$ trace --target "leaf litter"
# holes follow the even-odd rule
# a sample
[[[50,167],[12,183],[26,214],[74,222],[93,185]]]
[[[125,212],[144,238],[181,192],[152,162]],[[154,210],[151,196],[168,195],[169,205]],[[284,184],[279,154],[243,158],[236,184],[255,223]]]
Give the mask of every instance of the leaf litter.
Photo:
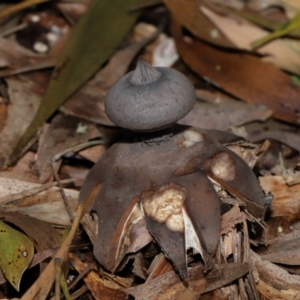
[[[33,7],[28,0],[28,11],[15,4],[10,4],[0,25],[1,39],[0,47],[1,107],[0,164],[0,219],[4,226],[14,226],[14,234],[25,236],[35,249],[25,266],[30,275],[29,265],[32,258],[41,266],[38,278],[23,288],[24,265],[17,263],[20,270],[0,264],[4,276],[0,277],[0,292],[5,298],[44,299],[70,294],[74,298],[86,295],[92,299],[199,299],[228,299],[229,295],[244,299],[300,299],[299,286],[299,202],[297,196],[299,192],[299,86],[295,80],[299,73],[299,38],[297,27],[256,49],[251,48],[250,44],[297,17],[300,7],[292,1],[196,1],[132,1],[124,5],[84,1],[79,3],[59,2],[54,5],[46,2]],[[109,120],[104,111],[104,98],[110,87],[123,75],[132,69],[139,55],[150,63],[170,66],[187,75],[196,88],[198,99],[194,108],[180,123],[209,130],[221,142],[253,168],[270,204],[265,220],[256,219],[246,210],[244,201],[231,188],[211,178],[215,190],[220,200],[222,212],[219,241],[211,271],[206,272],[202,259],[187,249],[188,277],[184,282],[172,265],[177,263],[168,259],[149,233],[144,220],[138,216],[127,237],[127,249],[116,273],[110,272],[97,262],[92,252],[99,230],[97,214],[90,210],[94,196],[102,187],[97,184],[87,195],[87,200],[78,205],[79,190],[89,170],[124,133]],[[13,275],[18,280],[12,283],[17,290],[21,281],[21,291],[7,293],[8,281],[12,282]],[[104,6],[113,13],[110,18],[101,19],[98,13]],[[68,287],[60,276],[63,272],[72,284]],[[76,218],[70,222],[69,209]],[[9,252],[14,258],[17,252],[13,250]],[[232,133],[239,134],[245,138],[237,138]],[[8,250],[3,247],[1,257]],[[271,7],[276,3],[281,9]],[[108,44],[106,37],[114,42]],[[119,22],[114,25],[117,15]]]

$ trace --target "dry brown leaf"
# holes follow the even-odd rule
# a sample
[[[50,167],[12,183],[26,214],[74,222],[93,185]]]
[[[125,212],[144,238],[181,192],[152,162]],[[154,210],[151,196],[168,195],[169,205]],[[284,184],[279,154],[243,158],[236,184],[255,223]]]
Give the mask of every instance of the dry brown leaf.
[[[76,166],[71,166],[64,164],[63,164],[60,169],[60,171],[59,175],[63,178],[71,178],[73,181],[74,186],[79,187],[81,186],[83,182],[89,171],[89,168],[79,168]],[[101,155],[102,153],[102,148],[100,149],[96,146],[91,148],[93,151],[95,147],[96,148],[95,151],[99,149],[98,153],[96,154]],[[0,175],[1,177],[1,172]]]
[[[37,110],[41,100],[41,96],[33,91],[38,87],[34,82],[23,77],[22,79],[19,77],[11,77],[6,79],[8,86],[8,91],[10,102],[8,109],[8,114],[5,125],[1,132],[0,139],[0,170],[7,165],[10,156],[19,139],[25,131],[26,127],[29,125],[35,114]]]
[[[177,123],[187,125],[208,129],[228,130],[233,126],[238,126],[257,120],[264,121],[272,115],[272,111],[262,105],[251,105],[235,99],[220,92],[211,92],[203,90],[197,90],[197,97],[205,101],[197,101],[191,112]]]
[[[173,266],[171,263],[161,251],[155,258],[154,258],[150,266],[147,271],[149,276],[148,275],[147,281],[150,281],[170,271],[174,270]]]
[[[33,183],[11,179],[4,178],[0,178],[0,193],[2,198],[16,194],[19,194],[20,199],[5,205],[1,205],[1,198],[0,200],[0,210],[2,213],[17,212],[25,214],[52,224],[57,224],[65,226],[70,226],[70,219],[63,202],[62,197],[58,188],[54,187],[36,194],[34,194],[23,199],[22,196],[26,190],[36,188],[42,186],[39,184]],[[64,189],[65,193],[74,214],[76,213],[78,202],[78,192],[74,190]]]
[[[13,167],[0,171],[0,177],[9,179],[13,179],[35,183],[38,183],[38,178],[37,174],[33,171],[31,167],[34,163],[36,159],[36,154],[31,151],[27,151]]]
[[[216,13],[212,10],[202,5],[200,9],[219,29],[237,48],[252,51],[251,42],[259,39],[267,35],[269,32],[258,27],[246,20],[237,16],[222,16]],[[261,59],[285,70],[300,75],[300,61],[299,57],[300,53],[300,41],[283,38],[281,39],[276,39],[258,48],[257,51],[261,54],[266,56]]]
[[[288,132],[283,130],[277,130],[279,131],[271,130],[267,130],[269,131],[263,130],[265,131],[256,131],[252,133],[247,134],[247,139],[252,142],[258,142],[262,141],[266,139],[276,140],[298,151],[300,151],[300,138],[299,133]]]
[[[200,0],[197,1],[193,0],[165,0],[163,1],[168,8],[172,14],[185,27],[196,36],[206,41],[219,46],[235,48],[231,41],[228,40],[218,28],[213,25],[199,10],[199,6],[206,1]]]
[[[94,163],[96,163],[102,156],[106,151],[108,147],[108,145],[97,145],[95,146],[89,147],[78,152],[79,155],[84,158]]]
[[[65,35],[55,46],[48,54],[47,56],[43,55],[37,54],[19,45],[16,41],[10,40],[5,39],[0,37],[0,54],[6,63],[6,68],[0,70],[0,77],[4,77],[18,74],[30,71],[38,70],[46,68],[53,67],[57,60],[58,55],[65,43],[67,39],[67,35]]]
[[[0,69],[0,78],[8,75],[12,75],[16,70],[25,66],[31,65],[41,59],[43,56],[35,53],[17,43],[15,40],[6,39],[0,36],[0,57],[6,62],[5,69]]]
[[[285,241],[280,243],[280,242],[276,243],[270,250],[268,248],[268,252],[264,254],[261,254],[261,258],[269,261],[275,263],[283,264],[288,265],[292,265],[299,266],[300,264],[300,255],[299,251],[300,243],[300,238],[296,238],[289,240],[285,240]]]
[[[66,116],[62,114],[57,114],[53,119],[50,125],[51,126],[47,126],[40,138],[39,147],[37,155],[37,159],[36,166],[39,172],[40,178],[40,182],[45,182],[49,180],[53,175],[52,166],[53,157],[58,154],[81,143],[86,142],[90,139],[93,139],[97,137],[100,137],[100,133],[92,123],[70,116]]]
[[[258,58],[248,54],[233,53],[229,53],[210,46],[196,39],[186,39],[182,37],[181,28],[175,23],[173,27],[173,32],[178,50],[185,62],[189,65],[191,69],[210,82],[239,98],[250,103],[255,103],[264,104],[274,111],[274,116],[288,122],[299,123],[299,119],[297,111],[300,111],[300,104],[299,100],[300,94],[300,87],[292,84],[290,77],[273,66],[259,60]],[[256,74],[263,74],[261,77]]]

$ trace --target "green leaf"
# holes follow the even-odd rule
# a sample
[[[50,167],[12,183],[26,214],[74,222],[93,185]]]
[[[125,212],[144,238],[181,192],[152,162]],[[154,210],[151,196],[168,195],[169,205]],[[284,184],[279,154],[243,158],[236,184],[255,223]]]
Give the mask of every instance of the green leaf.
[[[39,109],[31,124],[21,138],[12,155],[10,161],[13,162],[17,159],[27,144],[40,127],[65,101],[69,97],[95,73],[99,68],[112,54],[119,45],[126,34],[134,24],[140,13],[137,11],[131,12],[130,9],[134,6],[145,3],[145,0],[94,0],[89,6],[87,11],[81,18],[79,22],[74,29],[55,68],[46,92]]]
[[[299,28],[300,28],[300,11],[294,18],[285,24],[280,28],[271,33],[266,36],[251,43],[252,48],[256,48],[276,38],[278,38],[288,34],[289,33]]]
[[[0,220],[0,266],[6,278],[12,285],[16,290],[19,290],[20,281],[23,273],[25,271],[32,260],[34,253],[34,246],[31,240],[24,234],[14,229]]]

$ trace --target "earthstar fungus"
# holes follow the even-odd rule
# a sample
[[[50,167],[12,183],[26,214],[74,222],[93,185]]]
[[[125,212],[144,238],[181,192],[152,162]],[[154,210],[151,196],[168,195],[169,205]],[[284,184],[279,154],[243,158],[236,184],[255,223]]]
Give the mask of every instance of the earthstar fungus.
[[[187,278],[187,263],[186,252],[191,247],[194,253],[200,253],[207,268],[210,268],[218,244],[220,225],[220,201],[212,183],[213,181],[246,204],[246,209],[256,218],[262,218],[265,210],[265,199],[256,177],[246,163],[236,154],[223,145],[238,141],[239,137],[231,134],[174,124],[191,110],[195,102],[195,90],[187,78],[178,72],[167,68],[153,68],[140,58],[136,70],[125,75],[108,92],[105,102],[107,115],[117,125],[131,130],[118,142],[113,145],[94,166],[84,181],[80,194],[80,201],[84,201],[98,186],[99,190],[93,205],[98,217],[98,236],[94,246],[94,253],[97,260],[108,270],[115,271],[132,243],[130,235],[132,227],[136,225],[148,230],[183,278]]]

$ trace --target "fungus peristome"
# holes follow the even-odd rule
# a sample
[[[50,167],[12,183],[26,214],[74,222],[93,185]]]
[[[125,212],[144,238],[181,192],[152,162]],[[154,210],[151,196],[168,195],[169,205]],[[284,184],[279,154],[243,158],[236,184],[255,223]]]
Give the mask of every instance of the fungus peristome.
[[[93,205],[98,217],[98,236],[94,246],[94,254],[98,261],[107,269],[115,271],[129,248],[128,239],[132,224],[134,224],[133,213],[138,206],[144,216],[140,226],[144,225],[183,278],[187,278],[187,265],[186,250],[192,247],[195,253],[200,253],[207,268],[210,268],[218,244],[220,225],[220,202],[210,179],[214,180],[233,195],[246,203],[247,210],[257,218],[263,218],[265,202],[263,193],[253,172],[241,158],[221,144],[239,140],[234,134],[206,130],[177,124],[172,125],[192,108],[195,100],[195,91],[189,80],[180,73],[164,68],[153,68],[140,59],[136,70],[122,77],[108,93],[105,103],[108,116],[118,125],[141,133],[128,132],[121,141],[114,144],[95,165],[86,178],[80,193],[80,201],[84,200],[97,185],[101,187]],[[174,93],[169,94],[170,86],[178,89],[178,97]],[[176,74],[176,79],[169,81],[169,74]],[[170,112],[176,112],[174,117],[170,118]],[[184,87],[180,87],[182,82]],[[188,103],[184,102],[188,98]],[[143,105],[148,109],[143,109]]]
[[[105,111],[112,122],[121,127],[136,131],[156,131],[170,126],[182,118],[193,108],[196,98],[195,89],[189,80],[182,74],[174,70],[168,68],[160,67],[155,68],[149,65],[142,57],[138,62],[136,69],[122,77],[114,84],[108,92],[105,101]]]

